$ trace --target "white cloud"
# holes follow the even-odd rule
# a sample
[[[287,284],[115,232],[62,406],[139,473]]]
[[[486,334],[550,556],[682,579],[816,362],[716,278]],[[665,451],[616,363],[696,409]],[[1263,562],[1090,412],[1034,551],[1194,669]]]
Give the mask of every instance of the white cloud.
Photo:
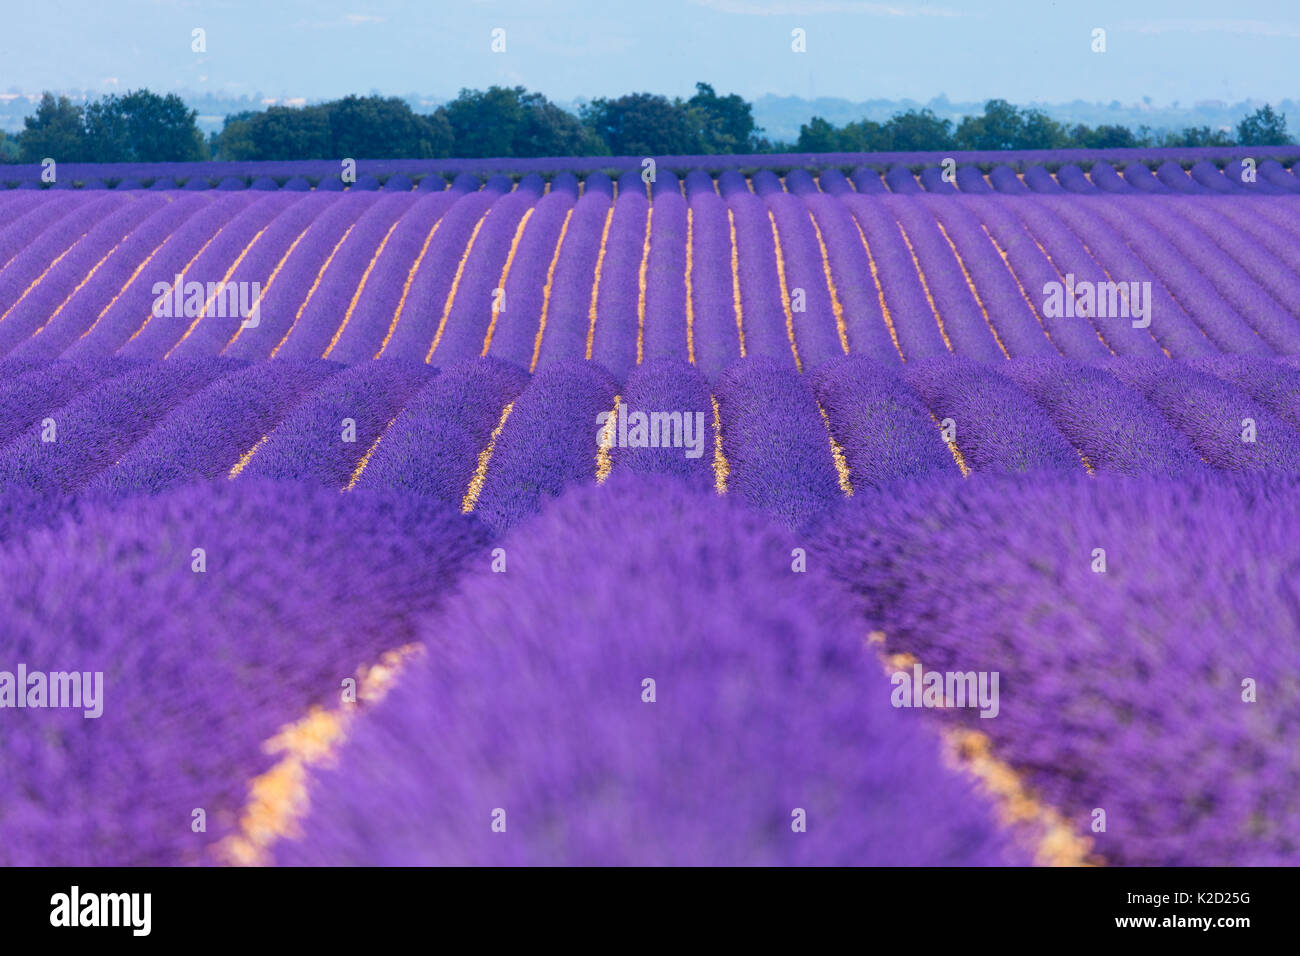
[[[341,19],[349,25],[358,25],[376,23],[382,23],[386,21],[386,17],[361,14],[347,14]]]
[[[1120,31],[1147,34],[1184,33],[1224,33],[1293,38],[1300,38],[1300,24],[1282,23],[1261,20],[1222,18],[1165,18],[1144,20],[1126,21],[1119,25]]]
[[[904,5],[868,2],[857,0],[691,0],[694,4],[725,13],[756,16],[803,16],[833,13],[853,13],[884,17],[908,17],[921,16],[944,17],[959,17],[964,15],[961,11],[940,7]]]

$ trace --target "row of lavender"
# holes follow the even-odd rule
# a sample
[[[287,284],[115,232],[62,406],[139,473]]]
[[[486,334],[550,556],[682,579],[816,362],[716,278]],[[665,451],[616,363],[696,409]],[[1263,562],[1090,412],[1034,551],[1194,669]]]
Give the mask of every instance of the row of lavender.
[[[1099,150],[955,151],[949,155],[959,164],[989,167],[1004,164],[1018,170],[1031,165],[1057,166],[1070,163],[1084,165],[1096,161],[1123,164],[1135,162],[1159,165],[1167,160],[1188,166],[1204,160],[1222,167],[1246,157],[1274,159],[1288,167],[1300,157],[1300,146],[1261,146],[1257,147],[1127,148]],[[200,177],[215,182],[228,177],[251,179],[260,177],[324,179],[338,175],[339,160],[322,160],[177,163],[60,164],[70,179],[79,181]],[[587,173],[600,170],[641,171],[645,156],[587,157],[450,159],[442,160],[356,160],[358,173],[381,178],[402,173],[411,178],[432,172],[452,177],[462,173]],[[717,155],[675,155],[654,157],[659,166],[670,170],[783,169],[863,166],[880,170],[897,165],[915,168],[937,165],[935,152],[883,152],[879,153],[813,153]],[[41,181],[44,169],[39,163],[4,166],[4,181]]]
[[[621,378],[645,358],[697,363],[711,380],[739,356],[764,356],[809,369],[846,352],[894,362],[954,353],[983,360],[1055,354],[1085,361],[1113,357],[1300,354],[1300,207],[1281,199],[1118,197],[1082,204],[1066,196],[1011,201],[992,197],[866,197],[823,176],[823,192],[807,177],[789,177],[790,193],[760,179],[757,196],[738,172],[713,181],[703,173],[686,177],[685,194],[664,181],[652,201],[640,190],[613,191],[608,181],[579,193],[574,177],[544,187],[536,176],[508,192],[503,182],[477,191],[464,186],[422,195],[79,193],[11,196],[0,202],[0,353],[16,357],[328,358],[348,362],[387,357],[443,365],[487,354],[533,369],[564,360],[591,358]],[[242,312],[206,286],[214,281],[248,291]],[[1118,284],[1127,294],[1105,306],[1098,291],[1087,315],[1080,297]]]
[[[647,361],[620,382],[592,363],[557,364],[535,374],[488,358],[437,371],[422,363],[176,361],[5,362],[0,396],[0,562],[6,650],[18,659],[104,671],[112,689],[100,721],[62,712],[28,712],[0,738],[0,858],[6,862],[171,863],[214,861],[221,841],[257,830],[244,813],[249,786],[278,759],[262,747],[282,727],[336,698],[340,679],[394,647],[423,642],[430,652],[361,727],[314,793],[305,837],[272,847],[281,862],[597,862],[984,863],[1027,860],[993,824],[988,800],[941,766],[922,714],[889,708],[891,687],[861,643],[868,630],[929,668],[1001,674],[998,718],[958,710],[930,716],[990,736],[996,751],[1110,863],[1295,863],[1300,816],[1293,777],[1298,676],[1295,582],[1300,371],[1295,362],[1025,359],[993,367],[952,358],[892,365],[843,356],[806,376],[762,358],[735,363],[713,387],[690,365]],[[638,447],[636,412],[680,409],[684,440],[676,447]],[[489,813],[505,805],[517,839],[492,841]],[[627,419],[602,453],[599,422],[611,410]],[[645,676],[656,677],[661,711],[642,709]],[[790,840],[793,809],[809,815],[808,841]]]
[[[441,372],[421,363],[243,362],[221,359],[157,362],[115,359],[84,362],[6,363],[0,398],[0,483],[7,491],[13,532],[43,514],[33,496],[155,494],[195,479],[262,477],[306,481],[331,487],[400,490],[472,510],[492,529],[505,530],[571,483],[595,483],[611,471],[667,473],[698,489],[724,488],[794,528],[812,528],[855,492],[905,481],[971,474],[1194,475],[1210,470],[1291,474],[1300,470],[1300,369],[1295,362],[1223,357],[1187,363],[1117,358],[1094,366],[1050,357],[991,366],[955,358],[891,365],[845,356],[804,377],[771,360],[752,358],[734,363],[712,388],[696,368],[677,362],[647,362],[619,381],[593,362],[556,363],[530,377],[518,366],[488,358],[454,365]],[[668,433],[645,418],[650,410],[676,416]],[[596,442],[613,414],[612,447],[601,453]],[[472,482],[488,445],[493,447],[490,472]]]
[[[1017,194],[1031,192],[1197,194],[1229,193],[1279,195],[1300,192],[1300,179],[1274,158],[1248,157],[1218,166],[1208,160],[1197,160],[1186,169],[1172,159],[1153,167],[1136,160],[1117,168],[1101,158],[1085,164],[1026,165],[1019,169],[1005,163],[985,169],[973,164],[916,168],[896,163],[882,171],[862,164],[853,168],[847,179],[857,191],[865,193],[957,192]],[[70,179],[68,172],[47,186],[52,189],[183,190],[216,190],[361,191],[440,191],[449,184],[440,173],[424,171],[411,177],[403,173],[362,173],[344,181],[336,167],[325,174],[284,176],[209,176],[194,172],[178,181],[172,176]],[[834,188],[845,179],[845,173],[834,166],[820,166],[789,169],[782,178],[768,168],[752,172],[755,192],[793,176],[828,178]],[[0,187],[31,190],[47,188],[41,179],[0,181]],[[478,187],[479,176],[470,172],[460,172],[451,182]],[[609,178],[605,170],[588,171],[583,179],[600,181]],[[562,181],[575,175],[572,171],[550,173],[549,178]],[[667,166],[662,172],[668,182],[676,185],[676,175]],[[488,184],[511,178],[500,173],[488,176]]]

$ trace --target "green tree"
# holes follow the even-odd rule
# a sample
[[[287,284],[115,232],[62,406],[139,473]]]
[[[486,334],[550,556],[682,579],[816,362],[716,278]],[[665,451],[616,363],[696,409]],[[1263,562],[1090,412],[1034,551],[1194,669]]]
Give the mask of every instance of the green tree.
[[[363,97],[351,95],[325,105],[328,113],[333,156],[362,159],[431,158],[449,155],[452,138],[451,130],[444,119],[417,115],[401,98],[373,96]]]
[[[85,140],[91,160],[97,162],[177,162],[201,160],[207,157],[206,144],[196,124],[197,111],[189,109],[177,94],[158,95],[145,88],[122,95],[110,94],[88,105],[84,113]]]
[[[698,127],[688,108],[680,99],[670,100],[663,96],[646,93],[633,93],[613,99],[598,98],[583,106],[581,112],[583,121],[606,145],[611,154],[628,156],[687,155],[700,153],[704,145]]]
[[[1121,148],[1131,148],[1145,145],[1133,131],[1123,126],[1107,124],[1092,128],[1082,124],[1078,124],[1069,131],[1069,146],[1077,148],[1102,149]]]
[[[436,115],[442,117],[451,130],[455,155],[462,157],[532,157],[599,154],[607,152],[598,137],[575,117],[549,101],[541,93],[529,92],[521,85],[511,88],[492,86],[487,91],[462,89],[456,99],[440,108]]]
[[[693,112],[702,151],[709,154],[744,154],[754,152],[758,147],[761,130],[755,126],[751,105],[737,94],[718,96],[711,84],[696,82],[696,92],[687,103],[687,109]]]
[[[794,148],[800,152],[867,152],[893,149],[892,129],[867,119],[851,122],[838,129],[821,117],[813,117],[809,124],[801,125],[799,139]],[[899,137],[909,142],[932,135],[944,140],[949,134],[942,129],[943,122],[939,121],[938,127],[928,133],[921,127],[929,125],[929,121],[923,118],[909,117],[901,122]]]
[[[839,152],[839,131],[828,121],[821,117],[813,116],[809,123],[800,125],[800,131],[796,146],[798,152],[822,153]]]
[[[213,158],[225,161],[250,160],[257,158],[257,146],[253,136],[253,125],[261,111],[244,111],[239,113],[226,115],[220,132],[211,134],[209,146]]]
[[[1253,146],[1287,145],[1293,142],[1287,131],[1285,114],[1275,113],[1268,104],[1240,120],[1237,129],[1237,138],[1240,145]]]
[[[48,157],[63,162],[85,161],[87,157],[85,148],[84,111],[64,96],[56,97],[46,91],[37,107],[35,114],[24,119],[24,129],[19,138],[21,160],[26,163],[38,163]]]
[[[845,152],[867,152],[883,150],[888,139],[883,126],[871,120],[865,119],[848,123],[840,129],[837,139],[836,151]]]
[[[983,115],[964,117],[956,130],[956,144],[958,148],[970,150],[1007,150],[1017,148],[1022,139],[1023,118],[1017,107],[1002,99],[994,99],[986,102]]]
[[[0,163],[15,163],[19,161],[20,157],[20,150],[16,139],[7,135],[6,131],[0,130]]]
[[[1047,150],[1063,148],[1069,144],[1069,136],[1064,127],[1040,110],[1033,109],[1022,112],[1020,129],[1017,149],[1034,149]]]
[[[332,131],[327,108],[317,105],[296,108],[274,106],[250,118],[248,135],[253,145],[253,155],[244,158],[260,160],[319,159],[339,158],[333,151]]]
[[[1185,128],[1179,133],[1167,134],[1162,140],[1161,145],[1168,147],[1194,148],[1201,147],[1220,147],[1234,145],[1232,138],[1229,134],[1221,130],[1213,130],[1207,126]]]
[[[919,110],[910,110],[894,114],[881,129],[881,149],[888,151],[935,151],[949,149],[953,146],[952,121],[938,118],[929,108]]]

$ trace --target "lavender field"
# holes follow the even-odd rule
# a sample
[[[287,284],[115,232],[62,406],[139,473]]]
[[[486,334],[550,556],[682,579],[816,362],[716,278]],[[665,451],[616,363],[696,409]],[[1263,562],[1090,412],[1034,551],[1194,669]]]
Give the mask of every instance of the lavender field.
[[[0,739],[0,865],[454,864],[1297,865],[1300,855],[1300,178],[1290,152],[1257,150],[1258,175],[1244,178],[1234,151],[964,156],[948,178],[932,154],[804,157],[671,157],[645,182],[639,159],[461,168],[392,160],[344,184],[326,163],[66,169],[56,190],[23,173],[0,197],[0,704],[9,707]],[[925,675],[969,675],[981,700],[931,699]],[[79,707],[56,706],[55,672],[77,672]],[[12,660],[42,674],[37,686],[3,671]]]

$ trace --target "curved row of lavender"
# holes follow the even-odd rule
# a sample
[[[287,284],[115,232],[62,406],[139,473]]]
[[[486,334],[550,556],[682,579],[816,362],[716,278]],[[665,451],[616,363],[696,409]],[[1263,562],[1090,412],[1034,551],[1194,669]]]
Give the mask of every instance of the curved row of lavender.
[[[1300,662],[1294,638],[1300,627],[1300,599],[1292,570],[1300,556],[1300,498],[1294,475],[1168,475],[1131,478],[1039,474],[1026,478],[900,484],[864,495],[843,510],[808,559],[824,561],[857,594],[863,626],[882,629],[889,651],[913,654],[926,670],[1000,673],[999,714],[988,720],[965,708],[939,711],[948,721],[987,733],[999,755],[1111,863],[1145,865],[1295,865],[1300,858],[1300,803],[1296,789]]]
[[[591,362],[523,368],[490,357],[435,370],[421,362],[4,360],[0,446],[0,602],[12,625],[4,652],[32,668],[105,670],[122,709],[104,724],[52,712],[18,713],[28,723],[7,739],[5,778],[22,791],[0,818],[12,860],[158,863],[204,860],[207,844],[188,829],[190,810],[206,808],[210,836],[231,835],[249,782],[271,761],[259,748],[281,726],[328,702],[339,681],[415,635],[414,615],[454,589],[468,560],[472,581],[458,599],[456,624],[432,624],[422,634],[493,647],[482,633],[511,635],[542,667],[589,666],[595,676],[618,648],[660,647],[683,679],[726,683],[735,667],[767,668],[754,635],[848,635],[854,687],[880,681],[860,642],[869,630],[885,630],[888,650],[915,653],[926,665],[1003,670],[1004,713],[1014,719],[976,722],[997,749],[1082,834],[1094,807],[1111,808],[1109,834],[1094,848],[1111,862],[1284,862],[1294,836],[1292,810],[1272,794],[1285,723],[1237,726],[1230,715],[1197,732],[1174,757],[1157,744],[1197,705],[1205,668],[1170,651],[1162,658],[1194,695],[1153,710],[1140,731],[1117,733],[1110,708],[1131,716],[1147,677],[1075,686],[1079,634],[1096,634],[1096,654],[1141,653],[1187,636],[1241,669],[1266,674],[1259,654],[1281,654],[1275,695],[1287,693],[1285,637],[1295,633],[1283,570],[1293,494],[1300,374],[1293,364],[1229,357],[1194,363],[1112,358],[1092,365],[1057,358],[883,362],[842,354],[806,376],[761,355],[731,363],[713,386],[696,366],[649,359],[620,380]],[[473,828],[405,835],[430,798],[423,761],[458,769],[469,801],[483,738],[474,699],[464,709],[426,709],[396,698],[321,792],[318,838],[285,851],[296,860],[993,862],[994,853],[941,827],[909,857],[862,805],[820,807],[861,840],[773,843],[788,820],[735,844],[725,829],[701,844],[691,825],[717,826],[681,803],[659,803],[666,830],[659,858],[626,835],[656,793],[651,760],[641,770],[620,765],[642,795],[589,818],[599,830],[558,847],[528,840],[484,845]],[[488,677],[559,728],[575,727],[573,708],[612,706],[603,688],[555,706],[551,685],[511,684],[506,653],[454,656],[455,668],[417,669],[403,687]],[[733,753],[759,780],[852,778],[723,723],[698,741],[699,753]],[[525,737],[509,803],[528,834],[589,790],[577,770],[538,782]],[[870,600],[853,624],[823,628],[806,615],[809,593],[843,605],[822,573]],[[647,411],[680,410],[691,421],[681,443],[655,448],[624,440]],[[815,728],[838,710],[789,710],[807,691],[776,685],[754,704]],[[559,768],[615,759],[614,746],[556,732]],[[1212,773],[1214,789],[1194,775],[1193,752],[1213,765],[1225,739],[1264,775]],[[427,752],[413,728],[424,721],[464,721],[461,744]],[[387,778],[392,841],[359,822],[378,798],[361,781]],[[694,661],[672,657],[691,627],[734,656]],[[1247,826],[1210,813],[1164,815],[1146,802],[1211,807],[1265,821]],[[896,822],[929,812],[927,799],[892,788]],[[245,686],[254,674],[289,687],[272,707]],[[170,770],[194,742],[223,734],[182,776]],[[733,583],[715,627],[706,600]],[[703,762],[698,794],[723,784]],[[1238,581],[1221,599],[1198,583]],[[875,775],[896,757],[869,758],[861,772]],[[648,588],[630,615],[618,595]],[[235,680],[235,702],[204,682]],[[1105,548],[1108,578],[1095,573],[1093,548]],[[808,578],[793,570],[794,548],[805,548]],[[957,820],[979,800],[932,813]],[[121,776],[95,762],[150,768]],[[556,595],[577,585],[585,596],[578,605]],[[490,570],[501,545],[510,571]]]
[[[382,702],[355,725],[334,770],[318,774],[301,837],[276,844],[277,863],[300,865],[997,865],[1028,860],[996,825],[991,804],[967,779],[943,767],[937,740],[912,715],[889,706],[890,687],[853,619],[852,606],[823,569],[792,573],[790,554],[798,541],[741,505],[670,479],[627,475],[566,495],[503,538],[508,573],[474,575],[421,632],[426,651]]]
[[[1300,472],[1300,370],[1265,358],[1221,357],[1186,364],[1162,359],[1109,359],[1091,364],[1047,357],[990,364],[950,356],[899,364],[843,355],[802,376],[779,359],[756,356],[731,362],[712,385],[697,367],[679,359],[647,360],[620,379],[593,362],[577,360],[544,366],[531,376],[519,365],[488,356],[438,369],[420,362],[384,361],[347,366],[327,360],[248,363],[236,359],[7,361],[0,393],[0,489],[56,495],[151,495],[190,481],[264,476],[343,488],[386,487],[434,497],[448,505],[464,505],[491,528],[504,532],[570,484],[597,483],[613,470],[670,474],[698,488],[723,488],[793,528],[812,529],[858,488],[957,474],[1186,474],[1210,471]]]
[[[1233,147],[1074,149],[1051,150],[953,151],[949,156],[963,168],[1002,167],[1015,174],[1035,165],[1064,170],[1103,169],[1092,177],[1098,188],[1119,192],[1134,190],[1158,191],[1162,184],[1152,170],[1216,170],[1238,165],[1244,157],[1257,160],[1262,174],[1266,166],[1279,168],[1285,176],[1300,154],[1295,146]],[[55,189],[83,188],[122,183],[135,189],[147,182],[155,188],[220,189],[274,189],[343,188],[340,160],[63,164]],[[376,189],[387,183],[409,189],[416,180],[419,188],[441,188],[447,180],[480,173],[555,174],[608,171],[641,173],[645,156],[606,157],[498,158],[430,160],[356,160],[356,181],[351,188]],[[882,152],[878,153],[811,153],[724,155],[677,155],[653,157],[659,168],[684,175],[693,170],[861,169],[885,171],[891,168],[908,168],[937,173],[944,157],[933,152]],[[8,166],[0,187],[40,188],[47,169],[38,163]]]
[[[438,193],[171,193],[18,195],[0,197],[0,355],[35,358],[121,356],[140,358],[328,359],[350,363],[389,357],[440,366],[490,354],[529,368],[589,358],[621,379],[644,360],[684,360],[704,369],[711,382],[738,356],[765,356],[807,371],[846,353],[901,363],[952,354],[988,363],[1055,354],[1081,361],[1300,355],[1300,208],[1291,197],[1103,195],[1085,202],[1065,193],[1012,199],[995,196],[870,195],[843,177],[790,173],[785,188],[770,170],[748,179],[730,169],[713,181],[706,174],[658,178],[650,196],[638,176],[561,177],[549,186],[533,174],[513,188],[503,176],[476,190],[461,180]]]
[[[305,840],[279,843],[280,862],[1028,862],[1033,846],[1013,847],[966,774],[939,766],[935,732],[954,723],[987,733],[999,758],[1108,863],[1294,863],[1300,824],[1293,788],[1295,499],[1300,463],[1300,222],[1289,171],[1265,161],[1252,196],[1208,162],[1111,165],[1062,156],[1060,167],[960,167],[955,185],[933,169],[710,172],[606,173],[442,178],[310,182],[206,185],[196,170],[184,189],[16,190],[0,195],[0,566],[1,668],[103,670],[109,693],[99,720],[50,709],[4,710],[0,752],[0,862],[199,863],[244,824],[252,784],[276,759],[263,748],[285,725],[339,705],[339,682],[412,640],[426,645],[379,710],[361,713],[337,769],[313,783]],[[928,667],[1001,672],[999,719],[889,708],[879,653],[913,653]],[[212,282],[253,286],[253,315],[225,310]]]
[[[386,651],[414,640],[416,616],[442,601],[463,569],[487,556],[482,528],[428,498],[387,493],[342,496],[332,489],[249,479],[192,484],[154,496],[99,502],[85,497],[49,527],[9,540],[1,550],[4,671],[100,673],[95,717],[84,717],[85,707],[6,709],[0,744],[0,865],[172,865],[210,862],[212,845],[238,832],[249,782],[279,760],[262,745],[314,707],[338,707],[343,682]]]

